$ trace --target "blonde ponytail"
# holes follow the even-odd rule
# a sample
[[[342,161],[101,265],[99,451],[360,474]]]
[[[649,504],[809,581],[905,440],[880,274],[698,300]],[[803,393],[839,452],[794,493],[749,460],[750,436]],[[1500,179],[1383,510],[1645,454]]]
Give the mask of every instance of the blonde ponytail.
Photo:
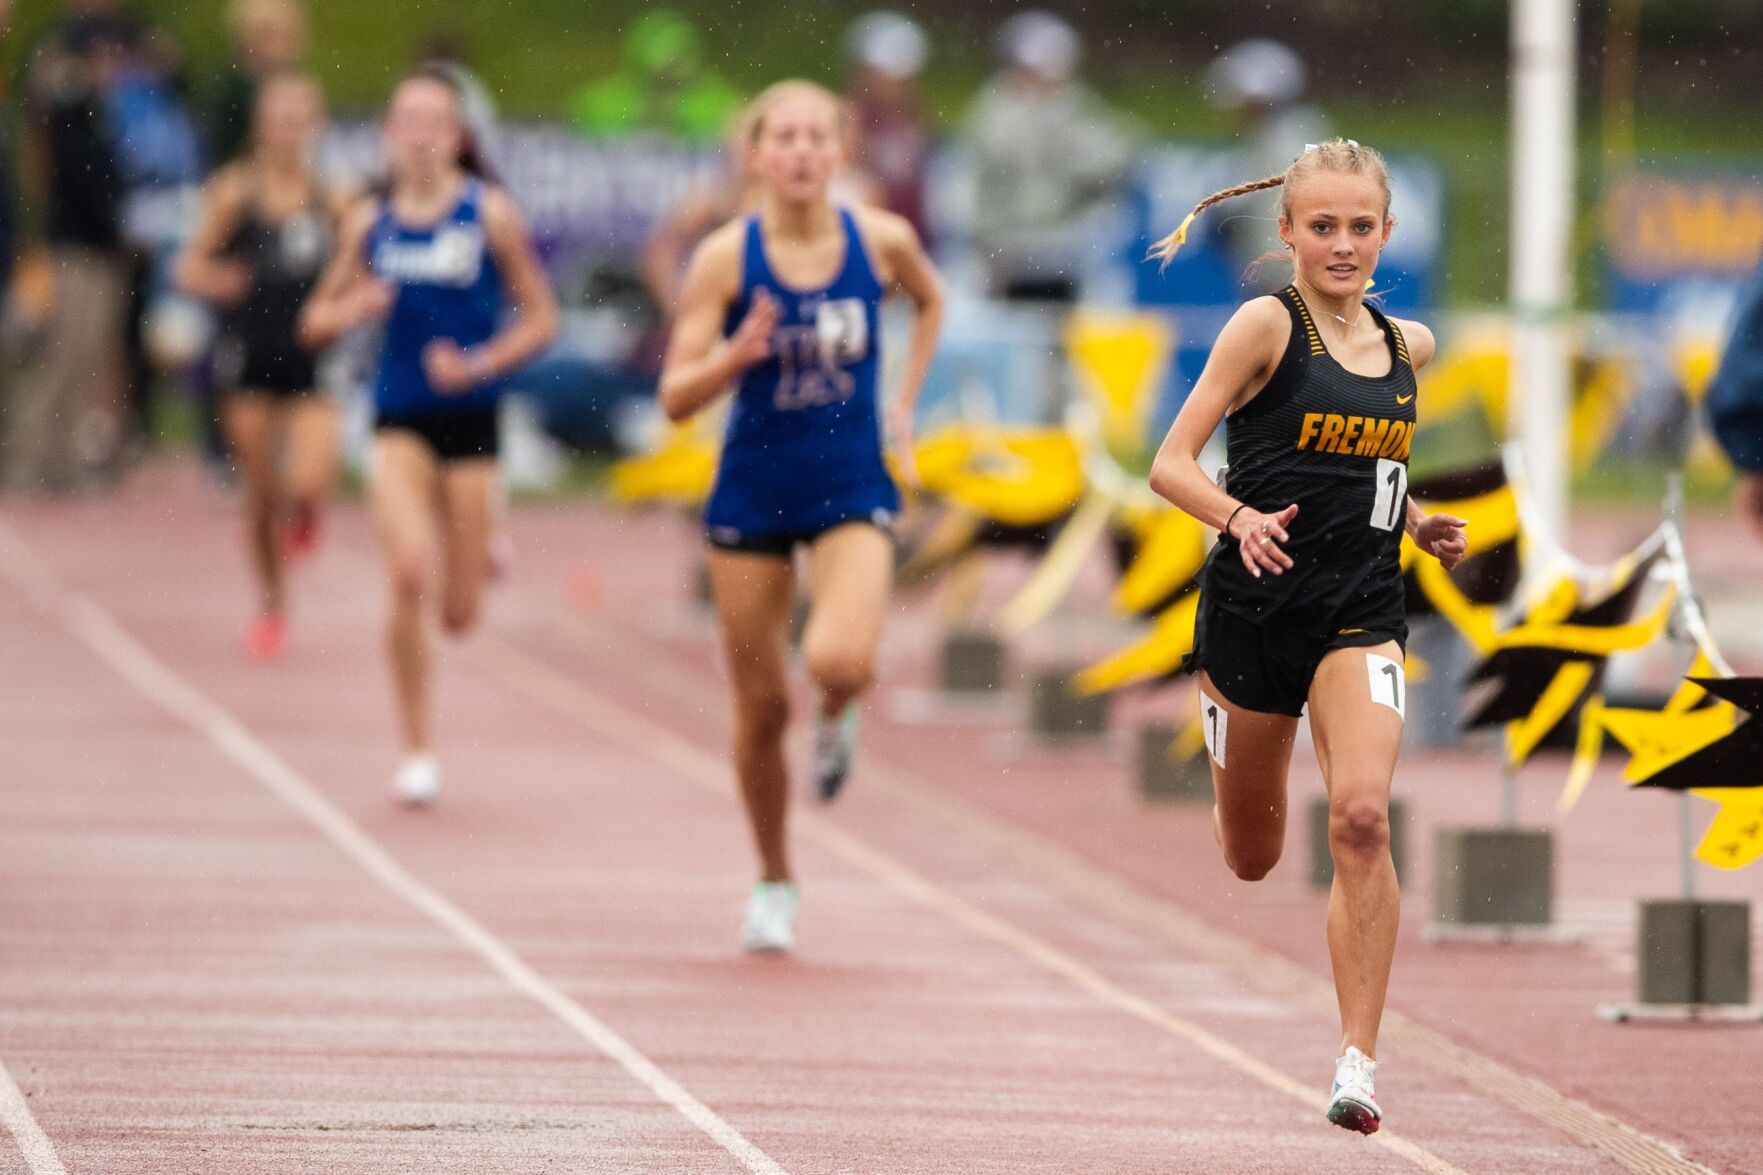
[[[1167,267],[1174,255],[1186,241],[1188,230],[1199,215],[1212,206],[1230,199],[1283,185],[1287,175],[1283,173],[1260,180],[1241,184],[1215,192],[1198,203],[1184,219],[1175,231],[1154,244],[1148,252],[1148,258],[1160,260],[1163,268]]]
[[[1188,231],[1197,217],[1211,206],[1236,197],[1285,185],[1281,208],[1289,220],[1292,185],[1306,174],[1317,171],[1336,171],[1367,175],[1381,188],[1386,216],[1389,208],[1390,188],[1387,166],[1379,152],[1354,140],[1337,138],[1317,144],[1310,144],[1282,174],[1224,189],[1213,194],[1198,203],[1174,232],[1154,244],[1148,252],[1148,259],[1160,260],[1165,269],[1178,249],[1186,242]]]

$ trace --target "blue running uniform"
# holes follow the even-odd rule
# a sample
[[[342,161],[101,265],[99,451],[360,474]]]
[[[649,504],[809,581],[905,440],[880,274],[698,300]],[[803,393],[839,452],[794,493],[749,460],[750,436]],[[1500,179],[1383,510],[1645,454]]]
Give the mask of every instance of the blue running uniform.
[[[798,290],[779,281],[767,262],[759,216],[747,220],[741,294],[728,313],[724,334],[732,334],[748,312],[756,290],[764,288],[777,300],[780,313],[769,356],[742,375],[732,404],[716,482],[706,510],[706,530],[713,546],[778,554],[848,521],[864,521],[888,530],[899,507],[899,494],[883,460],[878,399],[878,328],[883,289],[870,262],[852,213],[839,209],[846,240],[845,260],[836,278],[822,289]]]
[[[422,351],[433,340],[447,338],[467,350],[488,340],[497,330],[507,302],[505,284],[489,247],[483,213],[484,184],[468,177],[454,208],[434,224],[418,227],[399,222],[385,200],[365,240],[366,263],[373,276],[395,288],[396,297],[385,327],[374,385],[374,403],[380,418],[419,418],[493,410],[503,389],[498,380],[456,395],[444,395],[432,389],[422,366]]]

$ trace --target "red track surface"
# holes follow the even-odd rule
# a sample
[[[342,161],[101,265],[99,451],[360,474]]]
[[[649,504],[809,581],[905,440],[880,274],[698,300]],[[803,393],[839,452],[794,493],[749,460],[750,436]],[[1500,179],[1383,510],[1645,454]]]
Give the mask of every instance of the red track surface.
[[[1436,946],[1421,942],[1432,827],[1486,820],[1496,808],[1485,757],[1410,755],[1399,784],[1414,812],[1408,910],[1379,1082],[1390,1125],[1372,1142],[1328,1126],[1319,1112],[1336,1040],[1319,898],[1305,888],[1299,828],[1275,877],[1248,887],[1222,869],[1201,808],[1144,808],[1115,749],[1027,753],[1009,741],[1010,722],[906,725],[889,720],[888,690],[925,681],[936,630],[928,609],[903,604],[853,787],[834,810],[798,810],[802,950],[786,962],[743,958],[733,941],[751,865],[726,770],[727,707],[708,626],[687,605],[690,536],[680,524],[581,505],[515,512],[516,578],[494,592],[487,631],[441,658],[439,678],[447,794],[434,812],[405,813],[387,799],[396,746],[379,641],[380,571],[360,514],[342,510],[316,562],[298,572],[289,656],[271,668],[247,664],[238,649],[248,598],[230,506],[179,467],[145,472],[120,501],[8,505],[0,515],[0,882],[0,1060],[26,1098],[1,1112],[24,1149],[0,1140],[0,1173],[400,1171],[1183,1172],[1763,1170],[1755,1149],[1763,1087],[1756,1027],[1601,1024],[1593,1006],[1631,993],[1633,898],[1672,892],[1676,880],[1672,801],[1622,791],[1609,764],[1558,836],[1560,920],[1588,931],[1584,945]],[[1546,819],[1560,764],[1542,764],[1525,803]],[[1754,893],[1756,874],[1703,877],[1712,892]],[[1313,764],[1299,760],[1296,795],[1319,791]]]

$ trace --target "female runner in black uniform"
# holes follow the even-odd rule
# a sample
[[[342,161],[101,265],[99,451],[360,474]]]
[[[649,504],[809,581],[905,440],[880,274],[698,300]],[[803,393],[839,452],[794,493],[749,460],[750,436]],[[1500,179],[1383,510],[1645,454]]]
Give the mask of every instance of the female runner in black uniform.
[[[323,99],[315,81],[289,73],[271,78],[260,91],[254,111],[254,148],[247,157],[220,170],[209,184],[198,228],[177,266],[179,285],[218,308],[221,320],[215,350],[216,374],[226,395],[222,412],[228,440],[241,477],[249,552],[260,583],[260,614],[247,631],[247,651],[259,660],[277,656],[285,643],[283,556],[308,553],[316,539],[320,508],[335,479],[336,415],[329,398],[317,393],[313,358],[295,337],[298,314],[332,251],[340,208],[311,171],[309,156],[323,121]],[[278,471],[278,450],[285,435],[288,453],[285,479]]]
[[[1398,553],[1404,528],[1419,548],[1452,568],[1466,550],[1462,519],[1424,513],[1407,496],[1407,458],[1415,425],[1416,373],[1435,351],[1432,334],[1420,323],[1391,321],[1363,297],[1390,230],[1388,171],[1376,151],[1337,139],[1306,150],[1283,174],[1216,193],[1193,211],[1254,191],[1283,186],[1279,232],[1295,266],[1291,286],[1243,305],[1225,327],[1154,463],[1150,482],[1158,494],[1222,533],[1203,573],[1194,655],[1216,796],[1215,831],[1231,870],[1247,881],[1270,872],[1283,850],[1287,774],[1299,716],[1309,702],[1312,734],[1330,798],[1330,845],[1336,868],[1328,915],[1328,937],[1343,1031],[1328,1117],[1338,1125],[1371,1134],[1382,1118],[1372,1090],[1376,1042],[1397,932],[1400,895],[1389,849],[1388,798],[1405,716],[1404,599]],[[1228,468],[1223,489],[1203,474],[1196,458],[1222,419],[1227,424]],[[1186,222],[1152,252],[1166,260],[1183,241]]]

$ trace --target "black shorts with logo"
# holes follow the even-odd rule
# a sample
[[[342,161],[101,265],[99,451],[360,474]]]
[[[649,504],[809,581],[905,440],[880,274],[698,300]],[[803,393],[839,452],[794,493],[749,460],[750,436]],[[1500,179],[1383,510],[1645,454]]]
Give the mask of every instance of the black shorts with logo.
[[[1196,672],[1203,669],[1226,700],[1241,709],[1301,717],[1316,672],[1326,653],[1339,648],[1371,647],[1394,641],[1405,651],[1407,624],[1389,625],[1386,606],[1375,610],[1385,615],[1356,617],[1351,609],[1342,612],[1333,635],[1320,638],[1301,632],[1260,626],[1216,605],[1203,594],[1196,615],[1194,648],[1183,667]]]
[[[838,527],[854,523],[871,526],[892,538],[894,517],[893,512],[884,508],[878,508],[865,513],[840,517],[823,526],[812,529],[753,534],[722,526],[706,527],[706,537],[710,546],[718,550],[775,557],[788,558],[797,546],[811,545],[823,535]]]
[[[499,453],[498,410],[493,406],[461,408],[442,412],[398,414],[381,412],[377,415],[374,427],[376,432],[400,431],[414,434],[424,442],[440,462],[445,462],[482,458],[496,458]]]

